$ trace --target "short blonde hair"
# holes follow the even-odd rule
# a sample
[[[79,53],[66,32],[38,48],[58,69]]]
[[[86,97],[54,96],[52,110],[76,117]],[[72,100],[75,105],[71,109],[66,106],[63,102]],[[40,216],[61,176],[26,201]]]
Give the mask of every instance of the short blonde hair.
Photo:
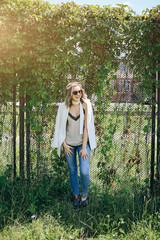
[[[84,90],[85,89],[83,89],[81,84],[77,82],[71,82],[73,83],[69,83],[66,87],[66,98],[65,102],[67,107],[71,107],[72,105],[72,88],[78,86],[79,86],[82,91],[81,99],[80,100],[82,104],[84,101],[85,98],[86,100],[87,96]]]

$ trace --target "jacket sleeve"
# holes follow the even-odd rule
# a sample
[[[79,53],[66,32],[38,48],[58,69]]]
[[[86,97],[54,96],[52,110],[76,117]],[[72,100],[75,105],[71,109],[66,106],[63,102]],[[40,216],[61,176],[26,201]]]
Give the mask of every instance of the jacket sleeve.
[[[95,149],[96,147],[96,138],[95,134],[94,119],[92,105],[90,101],[88,99],[87,104],[87,121],[88,135],[91,149]]]
[[[61,103],[58,108],[58,110],[56,118],[56,122],[55,127],[54,134],[51,146],[53,148],[58,148],[59,144],[59,133],[60,119],[60,115]]]

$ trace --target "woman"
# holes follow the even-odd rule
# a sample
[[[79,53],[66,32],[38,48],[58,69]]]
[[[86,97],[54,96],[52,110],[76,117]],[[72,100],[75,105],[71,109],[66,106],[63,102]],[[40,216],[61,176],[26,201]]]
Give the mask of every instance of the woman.
[[[91,104],[82,88],[81,84],[77,82],[73,82],[68,84],[66,88],[66,98],[65,102],[61,103],[59,106],[56,121],[54,136],[53,141],[51,146],[58,148],[58,154],[60,157],[60,152],[62,147],[64,150],[66,159],[68,164],[70,175],[70,181],[72,190],[75,198],[74,201],[74,209],[78,209],[80,205],[85,207],[88,203],[87,194],[89,182],[89,175],[90,153],[91,149],[97,148],[96,147],[95,133],[94,124],[93,113]],[[80,171],[81,200],[79,203],[79,187],[76,154],[78,152]]]

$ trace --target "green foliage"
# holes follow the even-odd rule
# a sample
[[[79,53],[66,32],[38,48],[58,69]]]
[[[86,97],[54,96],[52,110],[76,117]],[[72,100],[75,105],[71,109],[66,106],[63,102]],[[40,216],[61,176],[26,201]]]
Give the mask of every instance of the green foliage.
[[[18,218],[23,221],[27,217],[37,214],[46,209],[47,209],[47,206],[51,206],[55,200],[62,199],[71,192],[68,177],[68,170],[65,165],[61,160],[54,158],[53,167],[47,175],[43,174],[39,179],[34,179],[32,175],[31,183],[27,183],[27,182],[22,185],[22,183],[19,178],[13,181],[11,177],[11,173],[7,174],[8,170],[4,175],[0,177],[0,193],[1,191],[0,200],[0,207],[1,215],[0,223],[7,221],[4,219],[8,219]],[[19,215],[23,213],[23,217]]]
[[[66,160],[64,154],[60,157],[57,156],[57,152],[58,151],[54,150],[52,152],[52,157],[50,158],[52,165],[52,169],[54,180],[54,191],[56,191],[57,197],[59,196],[60,198],[64,196],[68,191],[69,189],[71,192],[71,189],[69,181],[68,182],[69,177],[68,164],[67,166]]]
[[[159,61],[160,56],[159,53],[159,38],[160,32],[159,27],[160,21],[159,12],[160,6],[158,6],[151,9],[152,10],[147,9],[143,12],[142,16],[137,16],[133,18],[128,23],[127,27],[124,27],[125,43],[125,53],[124,60],[128,66],[132,69],[136,79],[141,83],[141,89],[144,94],[150,96],[150,99],[153,95],[153,84],[156,84],[156,72],[159,72],[160,68]],[[158,84],[156,88],[159,88]]]
[[[156,72],[159,72],[159,57],[160,59],[159,50],[159,34],[160,36],[159,28],[159,24],[160,20],[159,15],[159,5],[151,10],[147,10],[142,16],[138,16],[128,15],[122,19],[118,17],[121,22],[118,32],[120,39],[117,38],[118,43],[120,43],[119,47],[121,55],[121,60],[133,71],[135,80],[139,83],[141,92],[141,98],[146,100],[146,96],[150,98],[150,102],[155,95],[153,86],[160,87],[157,85]],[[99,175],[104,184],[108,184],[112,182],[115,177],[115,170],[112,166],[108,166],[111,161],[112,157],[111,151],[113,144],[113,137],[117,124],[113,123],[113,119],[111,117],[111,122],[104,128],[99,131],[101,152],[103,156],[99,161],[98,166],[100,170]],[[135,149],[132,154],[128,160],[126,165],[126,169],[130,170],[135,164],[139,165],[141,161],[139,146],[140,142],[138,139],[138,143],[135,143]],[[103,117],[105,113],[107,104],[108,103],[104,102],[104,84],[103,80],[99,80],[101,87],[98,94],[98,111],[102,113]],[[128,145],[133,131],[130,130],[130,126],[132,121],[130,117],[131,109],[127,113],[126,122],[126,126],[124,130],[124,136],[121,137],[125,140]],[[125,163],[128,150],[129,149],[124,149],[125,151],[123,154],[123,160]],[[148,135],[148,129],[149,125],[144,128],[147,137]],[[141,172],[137,166],[137,173]],[[105,101],[109,102],[106,96],[105,97]],[[113,65],[109,72],[114,69]],[[104,116],[102,121],[106,121]],[[123,146],[126,146],[125,141]],[[111,57],[114,59],[115,55]],[[99,123],[101,126],[101,119]],[[130,123],[127,121],[131,120]],[[140,137],[140,132],[138,134]]]
[[[100,122],[96,117],[95,122],[96,128],[96,132],[98,139],[98,145],[97,152],[95,157],[97,160],[97,166],[98,168],[97,173],[104,187],[107,187],[108,189],[112,189],[116,187],[120,184],[122,180],[127,178],[132,181],[135,177],[143,184],[144,184],[145,179],[149,177],[150,165],[150,151],[151,121],[150,106],[146,106],[134,104],[122,104],[124,105],[114,104],[115,105],[110,104],[106,109],[101,108],[104,113],[104,117],[102,119],[100,116]]]
[[[86,91],[92,86],[90,93],[97,91],[96,84],[103,74],[106,77],[109,71],[117,66],[117,54],[121,47],[121,37],[117,33],[121,25],[121,21],[125,22],[126,15],[130,16],[132,12],[128,11],[122,6],[118,8],[92,6],[88,5],[80,6],[72,2],[60,5],[51,5],[40,0],[28,1],[15,0],[5,2],[1,7],[1,12],[0,21],[2,34],[0,39],[1,51],[0,73],[2,77],[1,83],[2,87],[7,86],[6,91],[12,92],[12,84],[16,84],[18,88],[20,82],[24,83],[23,91],[27,93],[31,98],[31,106],[36,106],[44,102],[61,100],[64,96],[64,91],[66,83],[68,82],[67,75],[71,74],[73,80],[78,76],[86,83]]]
[[[8,0],[1,5],[0,26],[1,30],[0,43],[0,84],[3,91],[1,98],[7,102],[11,100],[13,86],[16,86],[17,96],[18,99],[24,96],[26,105],[24,110],[29,112],[29,117],[25,120],[31,127],[31,136],[37,137],[37,141],[42,143],[42,125],[43,121],[42,116],[44,111],[47,111],[47,106],[56,102],[61,102],[65,95],[65,87],[71,75],[72,80],[77,78],[85,84],[85,88],[89,95],[96,94],[101,94],[100,89],[102,84],[105,80],[110,71],[116,69],[118,65],[118,57],[121,47],[121,37],[118,33],[121,25],[121,21],[126,22],[126,17],[132,14],[131,10],[126,11],[124,6],[119,6],[119,8],[103,7],[86,5],[80,6],[72,2],[66,4],[56,5],[50,5],[49,3],[38,0],[13,0],[15,1]],[[103,92],[106,90],[103,86]]]

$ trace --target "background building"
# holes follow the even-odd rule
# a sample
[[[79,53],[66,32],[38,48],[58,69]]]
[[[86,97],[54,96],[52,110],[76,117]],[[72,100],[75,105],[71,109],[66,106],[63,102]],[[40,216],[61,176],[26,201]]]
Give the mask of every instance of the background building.
[[[139,99],[139,88],[137,85],[137,83],[133,77],[133,73],[129,71],[129,70],[124,63],[121,62],[118,70],[116,73],[117,78],[115,79],[117,80],[111,80],[111,86],[113,90],[111,95],[113,103],[114,102],[137,102]]]

